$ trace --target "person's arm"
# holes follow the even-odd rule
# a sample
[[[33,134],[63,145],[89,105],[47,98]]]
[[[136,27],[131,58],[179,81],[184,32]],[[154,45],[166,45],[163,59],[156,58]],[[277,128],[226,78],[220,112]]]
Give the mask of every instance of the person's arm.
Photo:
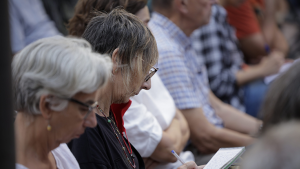
[[[277,50],[283,53],[285,58],[287,55],[289,50],[289,46],[287,41],[280,29],[279,29],[277,25],[275,25],[275,31],[272,45],[270,45],[274,48],[273,49]],[[264,29],[267,31],[268,31],[268,28]]]
[[[266,41],[265,43],[263,35],[261,32],[257,32],[246,37],[239,39],[239,41],[240,47],[244,54],[247,61],[248,62],[251,64],[258,64],[263,57],[267,55],[267,53],[265,49]]]
[[[268,44],[272,43],[274,35],[275,35],[277,30],[276,29],[276,7],[278,2],[277,1],[279,0],[264,0],[264,3],[265,9],[259,12],[259,13],[257,16],[260,22],[261,28],[262,26],[262,31],[265,39]]]
[[[210,93],[209,98],[212,106],[215,110],[218,116],[223,120],[225,127],[226,128],[243,133],[247,134],[254,135],[257,133],[260,128],[262,121],[252,117],[236,109],[229,105],[224,103],[220,100],[211,92]]]
[[[180,111],[177,108],[175,117],[171,123],[171,124],[163,133],[162,139],[151,156],[151,158],[157,161],[162,162],[175,162],[176,158],[170,153],[173,149],[176,153],[180,154],[184,148],[189,138],[190,134],[187,122],[186,120]]]
[[[273,28],[276,30],[272,36],[272,40],[268,43],[265,39],[264,37],[265,35],[261,32],[250,35],[244,38],[239,40],[240,44],[240,46],[245,55],[248,59],[249,63],[254,64],[255,64],[259,63],[262,58],[267,55],[265,48],[266,45],[269,45],[271,50],[276,50],[282,52],[285,57],[288,51],[288,44],[285,38],[278,28],[277,27]],[[269,28],[266,28],[267,32]],[[261,29],[264,30],[264,28]]]
[[[181,126],[179,120],[175,118],[172,120],[168,128],[164,132],[162,129],[156,118],[149,110],[146,105],[139,103],[137,97],[133,97],[132,100],[132,104],[123,117],[128,138],[131,138],[130,141],[140,153],[142,157],[147,158],[149,157],[153,160],[157,162],[175,162],[176,158],[172,155],[171,151],[174,150],[179,153],[180,152],[176,145],[180,144],[182,138],[181,131]]]
[[[201,108],[192,108],[194,109],[189,109],[181,110],[183,114],[186,118],[188,122],[191,134],[191,139],[192,143],[196,146],[199,151],[203,153],[212,153],[216,152],[219,148],[224,147],[232,147],[245,146],[250,144],[255,140],[249,136],[245,134],[239,133],[239,132],[224,128],[217,128],[206,119]]]
[[[161,140],[154,151],[150,157],[156,161],[161,162],[176,162],[177,160],[171,152],[173,150],[179,153],[183,150],[178,148],[180,148],[182,135],[180,125],[179,120],[174,118],[169,127],[164,131],[163,132],[162,138]]]
[[[189,138],[190,134],[187,122],[181,112],[180,112],[177,108],[175,117],[167,130],[163,131],[163,135],[161,140],[156,148],[150,158],[144,158],[145,165],[147,169],[155,168],[159,163],[160,162],[175,162],[177,159],[171,153],[172,150],[177,151],[175,152],[179,154],[184,148]]]
[[[268,57],[264,57],[258,65],[250,66],[247,69],[238,71],[236,74],[236,81],[239,86],[240,84],[240,86],[252,81],[255,80],[277,73],[284,62],[284,55],[280,52],[274,51],[276,52],[272,52]]]
[[[265,9],[262,12],[262,17],[259,17],[261,24],[262,31],[266,41],[269,44],[275,49],[276,49],[284,53],[285,57],[288,52],[289,48],[288,43],[284,36],[280,30],[277,25],[276,18],[276,12],[278,8],[278,6],[280,2],[279,0],[266,0],[264,1],[265,5]]]
[[[275,16],[276,10],[277,0],[265,0],[265,6],[266,8],[258,13],[257,16],[261,30],[261,31],[246,37],[240,40],[241,47],[245,54],[248,58],[252,58],[250,60],[251,63],[259,63],[260,59],[267,54],[265,50],[265,46],[268,45],[272,50],[276,50],[281,52],[286,56],[288,52],[289,49],[287,40],[285,38],[282,33],[279,29],[277,25]]]
[[[180,110],[176,109],[176,114],[175,118],[179,120],[180,128],[181,128],[180,132],[181,130],[181,135],[182,135],[180,140],[182,140],[175,146],[178,151],[176,152],[179,153],[185,148],[183,147],[185,147],[188,140],[190,136],[190,131],[188,125],[188,124],[185,118]]]

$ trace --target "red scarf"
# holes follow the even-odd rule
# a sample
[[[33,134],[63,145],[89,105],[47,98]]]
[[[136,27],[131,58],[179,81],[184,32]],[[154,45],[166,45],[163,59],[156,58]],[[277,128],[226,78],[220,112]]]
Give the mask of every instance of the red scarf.
[[[132,102],[130,99],[129,102],[120,104],[112,104],[110,107],[111,111],[112,111],[118,128],[121,133],[125,132],[126,134],[126,130],[124,126],[124,122],[123,117],[125,113],[129,108]]]

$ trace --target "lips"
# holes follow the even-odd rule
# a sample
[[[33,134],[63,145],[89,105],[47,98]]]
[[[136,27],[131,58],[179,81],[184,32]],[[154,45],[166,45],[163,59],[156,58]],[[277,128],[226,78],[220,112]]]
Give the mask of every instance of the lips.
[[[75,135],[75,138],[79,138],[84,132],[83,132],[80,134]]]

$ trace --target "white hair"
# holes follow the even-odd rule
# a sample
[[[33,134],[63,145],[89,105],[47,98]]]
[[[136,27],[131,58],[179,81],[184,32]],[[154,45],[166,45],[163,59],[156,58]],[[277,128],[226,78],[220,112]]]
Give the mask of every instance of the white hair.
[[[110,77],[112,65],[110,57],[93,52],[89,43],[82,39],[59,37],[52,37],[39,40],[29,45],[14,57],[12,65],[14,96],[15,107],[17,111],[23,111],[30,114],[40,114],[39,107],[39,100],[42,95],[50,95],[62,98],[70,98],[79,92],[88,93],[94,92],[106,83]],[[57,106],[62,110],[67,104],[66,102],[61,106]]]

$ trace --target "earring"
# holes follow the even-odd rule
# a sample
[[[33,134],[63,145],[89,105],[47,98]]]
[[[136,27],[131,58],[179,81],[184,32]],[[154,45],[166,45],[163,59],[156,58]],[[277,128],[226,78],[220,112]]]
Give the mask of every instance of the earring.
[[[51,131],[52,128],[50,124],[49,125],[49,120],[48,123],[47,130],[50,131]]]
[[[48,123],[47,130],[50,131],[51,131],[51,127]]]

